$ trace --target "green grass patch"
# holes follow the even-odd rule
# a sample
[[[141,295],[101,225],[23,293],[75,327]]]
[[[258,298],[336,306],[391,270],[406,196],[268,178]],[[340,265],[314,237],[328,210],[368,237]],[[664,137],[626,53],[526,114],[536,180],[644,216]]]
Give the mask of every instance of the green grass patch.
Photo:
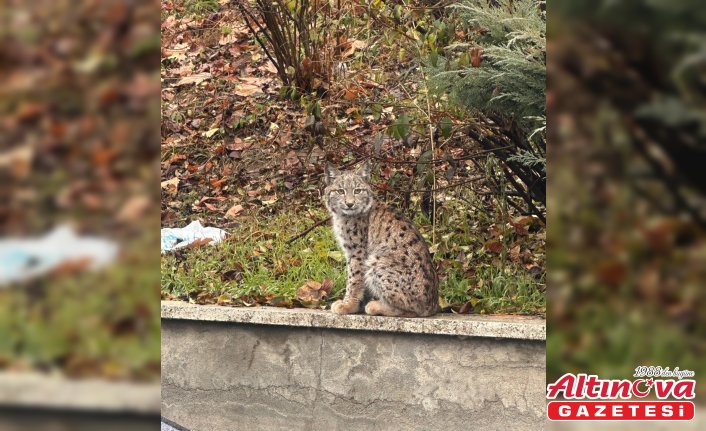
[[[164,297],[202,303],[245,306],[258,304],[290,307],[295,306],[324,307],[343,296],[345,289],[346,272],[344,256],[337,246],[330,227],[322,226],[315,229],[305,237],[288,244],[288,240],[327,215],[323,210],[312,210],[297,215],[281,213],[268,219],[251,219],[232,231],[229,239],[218,244],[167,254],[162,257],[162,292]],[[490,263],[481,263],[470,275],[467,269],[468,265],[449,261],[440,255],[435,259],[441,268],[440,305],[447,311],[457,311],[467,303],[465,312],[484,313],[543,313],[545,307],[544,284],[512,265],[495,260],[497,267]],[[328,278],[333,284],[330,293],[315,303],[308,303],[297,296],[297,290],[308,282],[324,283]],[[469,237],[458,234],[447,237],[447,248],[466,247],[457,245],[473,243]],[[489,257],[481,253],[477,257],[485,262]],[[422,231],[426,232],[430,226],[422,226]]]
[[[542,280],[537,280],[531,276],[514,270],[509,267],[501,268],[488,267],[482,269],[478,274],[470,278],[467,291],[468,299],[474,311],[481,314],[492,313],[527,314],[544,313],[546,308],[545,288]],[[454,290],[452,286],[457,283],[458,277],[454,271],[450,271],[445,285],[444,298],[448,298]]]
[[[129,380],[153,380],[159,378],[160,362],[160,309],[156,298],[159,274],[155,271],[156,257],[151,251],[157,248],[157,233],[153,228],[145,235],[126,244],[119,261],[103,271],[51,276],[51,280],[39,280],[26,284],[0,289],[0,354],[0,368],[47,370],[62,370],[68,375],[78,377],[100,377]]]
[[[195,16],[202,16],[218,11],[220,6],[218,0],[183,0],[182,4],[184,11],[186,15]]]
[[[288,245],[285,241],[308,228],[316,220],[326,217],[323,211],[313,211],[296,217],[289,214],[281,214],[266,220],[252,220],[231,231],[229,239],[218,244],[168,254],[162,257],[162,293],[182,299],[203,300],[207,302],[231,303],[237,305],[249,305],[256,303],[285,306],[297,305],[297,289],[309,281],[322,282],[329,278],[333,283],[333,290],[322,303],[330,302],[342,296],[345,286],[345,261],[342,253],[338,249],[330,229],[325,226],[315,229],[305,237],[295,241]]]

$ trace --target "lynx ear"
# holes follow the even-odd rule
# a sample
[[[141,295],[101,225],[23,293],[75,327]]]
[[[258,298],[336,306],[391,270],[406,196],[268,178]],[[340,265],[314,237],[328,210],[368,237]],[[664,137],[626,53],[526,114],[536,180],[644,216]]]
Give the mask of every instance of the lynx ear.
[[[370,161],[367,161],[356,170],[356,174],[364,178],[365,181],[369,181],[370,177],[371,168],[371,164]]]
[[[327,164],[325,168],[325,178],[326,184],[331,184],[331,183],[336,177],[340,175],[340,171],[329,164]]]

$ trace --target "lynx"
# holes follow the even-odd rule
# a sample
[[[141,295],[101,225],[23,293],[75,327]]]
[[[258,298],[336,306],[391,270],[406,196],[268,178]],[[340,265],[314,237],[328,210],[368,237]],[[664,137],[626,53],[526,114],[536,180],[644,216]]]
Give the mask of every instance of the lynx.
[[[369,181],[371,167],[367,164],[354,171],[340,171],[330,166],[326,167],[326,187],[324,191],[325,204],[331,215],[334,235],[347,260],[347,284],[344,299],[335,302],[330,309],[336,314],[350,314],[360,312],[365,299],[372,298],[364,307],[365,314],[374,315],[414,317],[435,315],[438,307],[438,280],[428,248],[422,236],[409,220],[397,214],[384,204],[375,200]]]

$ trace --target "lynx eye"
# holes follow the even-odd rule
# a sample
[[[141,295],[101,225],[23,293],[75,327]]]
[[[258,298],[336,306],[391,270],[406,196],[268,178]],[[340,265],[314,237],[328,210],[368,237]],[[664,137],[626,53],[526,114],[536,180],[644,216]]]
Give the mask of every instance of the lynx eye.
[[[338,189],[334,190],[335,193],[343,195],[346,192],[342,189]]]
[[[359,194],[363,192],[363,189],[355,189],[354,192],[354,194]]]

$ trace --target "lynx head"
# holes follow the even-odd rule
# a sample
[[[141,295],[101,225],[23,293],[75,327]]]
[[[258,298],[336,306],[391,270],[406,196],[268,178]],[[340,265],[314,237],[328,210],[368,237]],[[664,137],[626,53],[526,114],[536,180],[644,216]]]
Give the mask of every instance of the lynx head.
[[[369,183],[370,173],[370,165],[367,163],[355,170],[349,171],[341,171],[329,165],[326,168],[326,187],[324,191],[324,197],[325,205],[332,214],[340,216],[352,217],[365,214],[372,208],[374,197]]]

